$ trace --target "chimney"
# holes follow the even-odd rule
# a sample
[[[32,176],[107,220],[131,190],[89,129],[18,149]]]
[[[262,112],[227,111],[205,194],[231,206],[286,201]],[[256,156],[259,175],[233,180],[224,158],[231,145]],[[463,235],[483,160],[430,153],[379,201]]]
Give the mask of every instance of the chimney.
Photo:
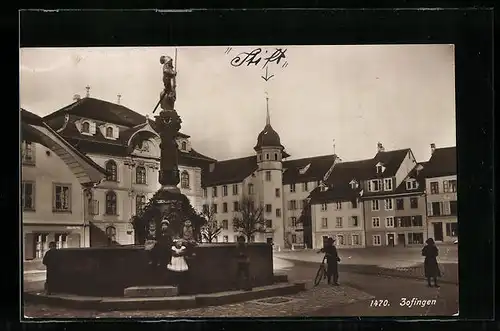
[[[86,96],[87,98],[90,97],[90,86],[88,85],[85,87],[86,91]]]
[[[215,163],[211,163],[209,166],[209,172],[213,172],[215,168]]]
[[[377,148],[378,152],[384,152],[385,150],[385,149],[382,144],[383,143],[379,142],[377,144]]]
[[[121,94],[118,94],[117,97],[117,104],[120,105],[121,98]]]
[[[73,101],[76,101],[74,102],[81,100],[81,96],[79,94],[75,94],[73,97]]]
[[[431,143],[430,145],[431,149],[431,156],[433,154],[436,148],[436,147],[435,143]]]

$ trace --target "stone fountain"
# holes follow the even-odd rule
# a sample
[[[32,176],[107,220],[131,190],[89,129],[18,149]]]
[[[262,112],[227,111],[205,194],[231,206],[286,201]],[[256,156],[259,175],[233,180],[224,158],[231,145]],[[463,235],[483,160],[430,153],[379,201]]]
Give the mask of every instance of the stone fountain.
[[[216,295],[212,299],[216,301],[222,299],[218,293],[226,291],[236,291],[238,287],[236,254],[237,250],[237,243],[200,243],[200,229],[204,221],[190,204],[188,198],[181,193],[177,186],[179,181],[177,136],[181,127],[181,119],[174,107],[176,99],[176,72],[170,57],[162,56],[160,61],[163,66],[163,78],[164,88],[157,106],[161,106],[161,110],[155,118],[155,127],[161,138],[161,148],[159,179],[161,187],[134,221],[134,227],[139,239],[138,245],[126,246],[75,248],[59,249],[53,252],[52,263],[47,266],[47,278],[51,295],[74,295],[87,298],[97,298],[110,297],[115,299],[99,300],[100,304],[106,303],[109,309],[119,309],[119,304],[131,305],[136,297],[143,306],[145,298],[177,297],[176,303],[181,303],[180,294],[197,304],[210,302],[210,297],[194,297],[194,295]],[[273,275],[273,266],[272,246],[266,243],[251,243],[246,246],[247,255],[250,260],[250,274],[254,294],[245,294],[247,298],[259,297],[259,287],[264,287],[264,291],[270,291],[275,295],[300,291],[304,286],[295,284],[285,286],[286,277]],[[180,290],[174,287],[165,267],[169,260],[173,238],[184,238],[189,247],[187,259],[189,270],[185,277],[185,287]],[[144,248],[147,240],[154,241],[161,264],[151,263],[151,252]],[[278,291],[271,286],[278,281]],[[39,293],[31,299],[44,297]]]

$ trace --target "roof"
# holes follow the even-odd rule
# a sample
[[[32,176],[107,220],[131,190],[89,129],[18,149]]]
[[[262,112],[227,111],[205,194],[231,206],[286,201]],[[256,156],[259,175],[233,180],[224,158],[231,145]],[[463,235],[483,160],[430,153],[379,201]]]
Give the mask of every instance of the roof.
[[[423,176],[426,178],[431,178],[436,177],[456,175],[457,173],[457,169],[456,162],[457,164],[456,147],[454,146],[450,147],[439,148],[435,149],[426,165],[423,172]]]
[[[425,177],[422,175],[428,162],[420,162],[411,170],[407,176],[401,183],[394,191],[395,194],[412,193],[423,193],[425,190]],[[418,184],[418,189],[412,189],[408,190],[406,185],[407,179],[415,179]]]
[[[280,137],[278,133],[274,130],[270,124],[266,124],[264,128],[259,134],[257,138],[257,142],[255,148],[254,146],[255,151],[263,147],[279,147],[283,148],[280,141]]]
[[[332,166],[337,158],[335,154],[331,155],[326,155],[314,157],[291,160],[283,161],[283,184],[288,184],[321,180]],[[301,169],[305,170],[301,174]],[[308,169],[304,168],[308,166]]]
[[[373,163],[371,168],[367,169],[367,174],[368,178],[387,177],[391,177],[395,175],[405,157],[406,157],[408,153],[411,153],[411,149],[408,148],[404,149],[378,152],[372,160]],[[381,162],[385,168],[384,172],[381,174],[377,174],[376,165]]]
[[[208,167],[203,170],[202,179],[203,181],[202,186],[212,186],[233,183],[237,183],[242,181],[257,170],[257,160],[255,155],[246,157],[221,161],[213,163]]]
[[[311,203],[319,203],[333,201],[343,201],[352,200],[359,196],[362,189],[361,181],[366,179],[368,171],[373,164],[373,159],[363,160],[337,163],[334,167],[326,182],[327,190],[321,192],[319,187],[312,191],[310,195]],[[354,178],[358,183],[358,187],[353,189],[350,183]]]
[[[107,173],[105,169],[101,167],[78,149],[73,146],[60,135],[44,122],[42,118],[22,108],[20,109],[21,117],[22,136],[26,139],[31,139],[52,149],[71,169],[82,183],[97,182],[104,178]]]

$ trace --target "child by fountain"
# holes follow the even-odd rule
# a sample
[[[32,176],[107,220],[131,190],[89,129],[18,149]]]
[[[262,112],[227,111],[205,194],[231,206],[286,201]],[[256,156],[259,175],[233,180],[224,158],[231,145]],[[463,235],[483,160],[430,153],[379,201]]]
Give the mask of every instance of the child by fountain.
[[[167,267],[173,274],[173,284],[179,287],[183,287],[184,284],[187,277],[188,266],[185,259],[186,250],[186,246],[184,246],[183,240],[179,238],[174,241],[175,245],[171,247],[172,253],[171,262]]]

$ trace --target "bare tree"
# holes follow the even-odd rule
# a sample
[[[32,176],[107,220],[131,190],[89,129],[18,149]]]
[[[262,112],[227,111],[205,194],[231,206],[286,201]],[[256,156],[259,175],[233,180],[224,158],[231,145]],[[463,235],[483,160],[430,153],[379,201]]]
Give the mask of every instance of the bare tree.
[[[202,237],[206,242],[211,243],[215,240],[222,230],[222,225],[217,222],[214,211],[213,207],[206,205],[200,214],[200,217],[205,218],[206,222],[201,228]]]
[[[233,219],[233,225],[234,231],[247,238],[247,242],[250,242],[251,237],[256,233],[265,233],[271,230],[267,228],[263,213],[264,209],[261,205],[256,206],[255,201],[252,197],[243,196],[239,203],[239,210],[236,214]]]

